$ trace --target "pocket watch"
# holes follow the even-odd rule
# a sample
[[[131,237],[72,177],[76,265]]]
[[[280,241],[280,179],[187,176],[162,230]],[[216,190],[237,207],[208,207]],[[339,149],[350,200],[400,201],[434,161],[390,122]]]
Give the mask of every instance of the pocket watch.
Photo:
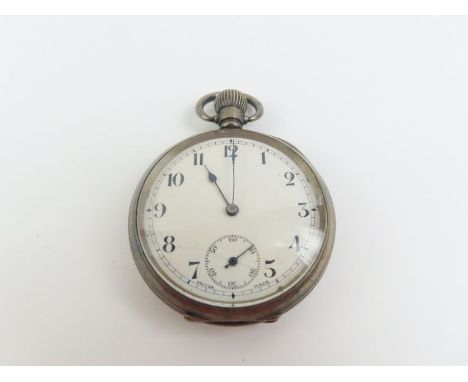
[[[219,124],[218,129],[193,136],[170,148],[153,162],[142,178],[134,194],[129,215],[129,232],[131,248],[136,265],[147,284],[163,301],[192,321],[231,325],[261,322],[273,322],[303,299],[315,286],[324,272],[331,254],[335,231],[335,220],[332,202],[325,184],[315,169],[298,149],[281,139],[244,129],[244,125],[260,118],[264,112],[261,104],[255,97],[230,89],[208,94],[199,100],[196,107],[197,114],[204,120]],[[215,113],[211,115],[205,110],[208,103],[214,103]]]

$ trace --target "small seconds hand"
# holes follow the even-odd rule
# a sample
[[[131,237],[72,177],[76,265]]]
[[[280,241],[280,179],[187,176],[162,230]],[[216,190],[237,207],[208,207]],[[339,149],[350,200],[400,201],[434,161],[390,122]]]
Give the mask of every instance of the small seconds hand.
[[[255,246],[253,244],[246,249],[239,255],[238,256],[230,257],[228,261],[228,264],[225,265],[225,268],[228,268],[229,266],[233,266],[237,265],[238,261],[239,258],[250,250]]]

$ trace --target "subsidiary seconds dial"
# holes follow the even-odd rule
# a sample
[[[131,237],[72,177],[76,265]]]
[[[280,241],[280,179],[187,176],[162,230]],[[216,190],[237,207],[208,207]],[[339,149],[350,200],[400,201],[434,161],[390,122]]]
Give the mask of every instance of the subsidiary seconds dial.
[[[249,284],[255,279],[259,272],[260,266],[260,256],[258,251],[254,244],[244,237],[237,235],[227,235],[218,239],[209,247],[205,257],[205,268],[209,277],[213,283],[225,289],[234,290],[245,288]],[[235,294],[233,292],[230,297],[235,298]]]

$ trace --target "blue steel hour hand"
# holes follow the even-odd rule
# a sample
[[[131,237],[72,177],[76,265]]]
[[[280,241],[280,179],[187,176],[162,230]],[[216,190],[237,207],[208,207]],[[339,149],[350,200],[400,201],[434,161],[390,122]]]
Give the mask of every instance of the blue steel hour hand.
[[[208,174],[208,178],[211,183],[215,184],[219,192],[226,204],[226,213],[230,216],[235,216],[239,212],[239,208],[236,204],[232,203],[229,203],[229,202],[220,188],[217,182],[217,178],[216,175],[211,172],[205,164],[204,166]]]

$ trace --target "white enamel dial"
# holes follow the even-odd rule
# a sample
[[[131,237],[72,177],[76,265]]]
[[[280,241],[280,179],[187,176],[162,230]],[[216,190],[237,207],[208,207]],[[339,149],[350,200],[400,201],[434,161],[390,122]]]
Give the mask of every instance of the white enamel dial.
[[[296,162],[279,148],[250,138],[230,136],[207,140],[188,147],[172,157],[157,173],[151,172],[147,179],[146,192],[140,197],[141,211],[138,233],[144,245],[145,255],[154,270],[168,285],[189,298],[212,306],[231,307],[250,306],[276,298],[298,283],[315,264],[324,241],[322,215],[323,195],[316,179],[303,171],[305,164]]]

